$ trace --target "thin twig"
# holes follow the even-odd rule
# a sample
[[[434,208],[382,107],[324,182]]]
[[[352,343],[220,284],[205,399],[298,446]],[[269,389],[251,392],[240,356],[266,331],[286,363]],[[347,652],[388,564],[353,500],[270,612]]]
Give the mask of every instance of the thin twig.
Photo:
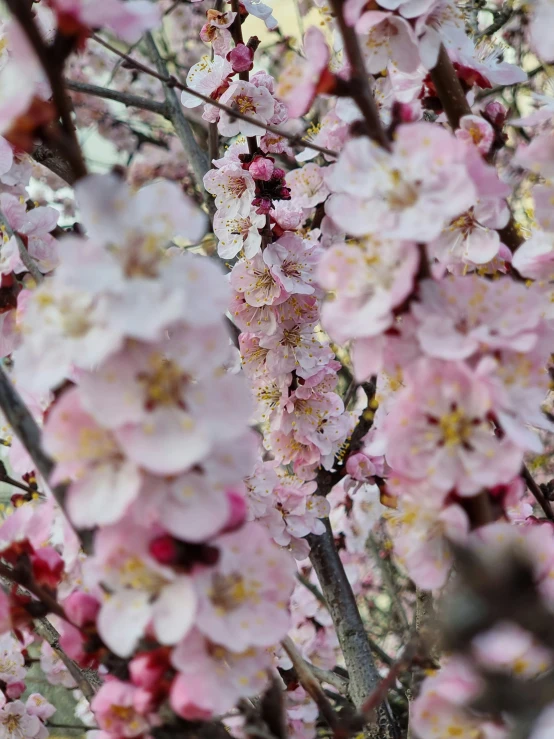
[[[239,0],[231,0],[231,9],[236,15],[230,29],[236,48],[239,44],[244,44],[242,29],[241,13],[240,12]],[[249,136],[247,139],[247,143],[250,155],[254,155],[258,147],[256,136]],[[249,71],[239,72],[239,79],[248,82],[250,78]]]
[[[329,726],[333,729],[337,728],[339,721],[338,717],[322,689],[320,684],[307,662],[305,661],[290,637],[286,637],[281,644],[291,661],[299,681],[302,686],[315,702],[319,709],[321,714]]]
[[[521,475],[525,482],[528,489],[536,499],[545,514],[546,518],[554,522],[554,512],[551,503],[544,495],[541,489],[534,479],[530,471],[526,465],[523,465]]]
[[[89,702],[93,699],[97,691],[101,684],[101,680],[96,672],[90,669],[85,670],[79,667],[64,651],[60,646],[59,641],[60,635],[48,619],[44,618],[35,620],[35,629],[38,635],[44,639],[52,648],[63,663],[75,681],[80,691]],[[85,726],[82,730],[86,730]]]
[[[213,198],[207,194],[203,184],[203,178],[210,168],[210,164],[207,155],[200,147],[195,138],[191,127],[184,115],[182,106],[174,89],[175,85],[165,84],[164,89],[169,117],[187,156],[196,179],[196,183],[206,205],[210,209],[214,209]],[[150,56],[154,62],[161,77],[171,79],[164,60],[161,55],[152,34],[148,31],[145,35],[145,43]]]
[[[367,538],[367,543],[380,570],[383,582],[390,597],[399,620],[404,630],[410,630],[410,625],[404,607],[402,603],[395,583],[388,567],[388,563],[381,558],[380,545],[375,536],[371,532]]]
[[[64,60],[59,58],[58,50],[56,46],[57,36],[52,45],[48,46],[43,40],[35,20],[31,5],[19,0],[6,0],[7,6],[22,28],[40,63],[44,70],[50,84],[52,95],[52,99],[62,123],[62,128],[65,135],[64,142],[64,147],[67,158],[72,167],[76,180],[87,175],[87,169],[77,137],[71,114],[71,106],[64,86],[62,74]]]
[[[328,609],[328,605],[323,595],[320,590],[303,575],[297,571],[296,576],[299,582],[307,588],[326,609]]]
[[[200,93],[177,80],[173,75],[165,75],[159,73],[126,54],[110,44],[96,34],[91,34],[93,39],[123,59],[132,67],[159,80],[170,88],[175,88],[191,94],[206,103],[214,106],[226,112],[232,117],[242,120],[260,127],[271,133],[289,140],[294,144],[314,150],[332,157],[338,157],[338,153],[304,140],[301,136],[289,133],[277,127],[241,113],[235,109]]]
[[[121,103],[128,107],[132,107],[149,111],[163,116],[169,119],[169,107],[166,103],[103,87],[91,84],[65,79],[66,88],[72,91],[110,100]]]

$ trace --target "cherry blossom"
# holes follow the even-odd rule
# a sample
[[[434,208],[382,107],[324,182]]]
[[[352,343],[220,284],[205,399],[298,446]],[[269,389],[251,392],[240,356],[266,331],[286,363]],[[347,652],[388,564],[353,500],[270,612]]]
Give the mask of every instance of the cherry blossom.
[[[464,365],[423,359],[414,366],[405,378],[406,383],[386,421],[387,459],[393,470],[415,479],[428,478],[436,487],[445,491],[456,489],[460,495],[474,495],[484,486],[492,486],[507,482],[518,474],[523,453],[507,438],[501,439],[496,436],[488,418],[493,411],[492,399],[482,380]]]
[[[389,153],[366,138],[353,139],[344,148],[340,158],[327,181],[333,193],[326,206],[326,212],[341,228],[356,236],[377,232],[384,237],[427,241],[436,237],[448,219],[460,214],[474,203],[475,191],[464,162],[463,146],[447,132],[424,123],[398,127],[393,151]]]

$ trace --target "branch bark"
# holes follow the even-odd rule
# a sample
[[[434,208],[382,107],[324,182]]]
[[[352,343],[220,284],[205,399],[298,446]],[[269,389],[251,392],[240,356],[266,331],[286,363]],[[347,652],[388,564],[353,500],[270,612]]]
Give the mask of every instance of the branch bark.
[[[472,112],[447,51],[445,47],[441,45],[436,66],[431,72],[431,77],[436,90],[451,127],[455,129],[459,127],[460,118]],[[498,231],[502,242],[514,253],[524,240],[518,231],[512,214],[508,225]]]
[[[79,667],[63,650],[59,644],[59,634],[52,624],[45,618],[35,620],[35,627],[36,633],[48,643],[63,663],[75,681],[79,689],[87,700],[90,702],[94,697],[101,684],[101,681],[96,671],[87,669],[87,671]]]
[[[168,104],[128,93],[126,93],[95,85],[67,79],[65,81],[66,88],[72,91],[111,100],[121,103],[129,107],[146,110],[163,116],[169,118],[170,109]]]
[[[343,38],[345,51],[351,68],[350,84],[352,89],[351,95],[363,114],[366,127],[366,134],[385,149],[390,149],[390,144],[380,120],[378,109],[372,92],[362,53],[355,30],[346,23],[343,10],[344,0],[331,0],[331,5]]]
[[[326,531],[321,535],[309,535],[307,539],[311,548],[310,559],[318,578],[333,621],[349,675],[349,694],[355,706],[360,709],[368,697],[373,694],[380,682],[380,676],[375,664],[363,622],[358,609],[355,597],[336,548],[329,519],[323,519]],[[382,722],[393,737],[398,735],[396,723],[388,705],[385,700],[378,710],[380,725]]]
[[[170,89],[178,89],[189,93],[206,103],[214,106],[226,112],[233,117],[256,125],[265,130],[288,140],[293,144],[300,145],[332,157],[338,157],[338,153],[305,140],[299,135],[290,133],[276,126],[270,125],[250,116],[241,113],[237,110],[218,101],[210,98],[180,82],[173,76],[166,73],[157,72],[121,51],[94,33],[91,37],[106,48],[126,61],[129,66],[159,80]]]
[[[203,182],[204,175],[209,171],[210,165],[207,155],[198,145],[189,122],[185,118],[181,103],[173,87],[165,84],[164,89],[168,116],[188,158],[196,179],[197,185],[202,195],[203,200],[211,215],[216,211],[213,199],[205,190]],[[145,36],[145,42],[147,49],[157,68],[159,75],[170,78],[165,62],[160,53],[152,34],[148,32]]]
[[[45,144],[37,145],[31,154],[31,156],[35,161],[48,169],[62,179],[70,186],[74,185],[77,179],[70,164],[62,155]]]

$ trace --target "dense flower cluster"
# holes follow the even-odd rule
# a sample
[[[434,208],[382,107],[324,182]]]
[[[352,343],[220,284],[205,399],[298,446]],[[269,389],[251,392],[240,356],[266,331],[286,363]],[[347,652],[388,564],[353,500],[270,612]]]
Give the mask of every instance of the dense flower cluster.
[[[26,692],[26,670],[40,644],[39,666],[51,685],[76,690],[78,716],[98,739],[147,739],[166,730],[186,737],[199,721],[212,721],[238,739],[253,735],[314,739],[325,721],[337,735],[351,730],[385,670],[412,670],[409,680],[388,681],[397,697],[375,709],[393,737],[505,739],[514,728],[532,739],[548,739],[553,732],[552,642],[529,618],[493,615],[482,630],[474,624],[488,613],[485,592],[474,614],[467,610],[462,654],[440,654],[422,624],[422,604],[456,590],[455,557],[491,563],[501,576],[511,560],[521,563],[524,595],[542,617],[553,609],[553,481],[537,484],[528,468],[534,454],[547,467],[554,417],[546,404],[552,378],[554,245],[554,101],[544,93],[544,63],[554,61],[551,2],[463,7],[452,0],[298,0],[299,47],[284,29],[272,35],[282,8],[269,0],[235,0],[210,7],[201,0],[38,0],[30,4],[7,3],[12,14],[0,30],[0,404],[4,411],[1,480],[18,488],[0,534],[0,739],[45,739],[54,707],[39,694]],[[539,686],[533,716],[489,689],[493,679],[507,689]],[[96,138],[103,138],[121,165],[106,174],[90,174]],[[537,518],[527,486],[550,521]],[[14,386],[28,410],[10,406]],[[498,100],[498,89],[521,87]]]

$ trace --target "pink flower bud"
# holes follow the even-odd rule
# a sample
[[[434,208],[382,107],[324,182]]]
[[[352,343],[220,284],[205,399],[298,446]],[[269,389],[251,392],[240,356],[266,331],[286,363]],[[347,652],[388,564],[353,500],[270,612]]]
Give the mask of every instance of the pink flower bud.
[[[36,551],[31,557],[34,578],[38,584],[54,589],[58,586],[63,575],[64,567],[64,563],[59,553],[52,547],[45,547]]]
[[[176,544],[172,537],[168,535],[164,535],[156,538],[150,542],[149,550],[151,555],[161,564],[169,565],[177,562],[179,555]]]
[[[136,686],[148,690],[150,690],[158,686],[169,666],[168,651],[163,648],[137,655],[129,664],[129,671],[132,683]]]
[[[246,502],[244,497],[239,492],[231,491],[227,491],[227,496],[230,507],[229,517],[224,527],[223,531],[228,532],[237,529],[244,523],[246,515]]]
[[[275,173],[275,167],[273,161],[268,158],[258,156],[253,160],[249,166],[249,171],[254,179],[265,181],[269,181]]]
[[[91,595],[80,591],[75,591],[64,601],[64,609],[71,622],[80,628],[88,624],[95,622],[100,606],[99,601]]]
[[[486,105],[484,112],[491,122],[493,126],[497,128],[501,128],[504,124],[507,116],[507,110],[500,102],[494,101]]]
[[[234,71],[239,73],[241,72],[250,71],[253,67],[254,51],[244,44],[240,43],[226,55],[228,60],[231,64]]]
[[[19,681],[7,685],[5,690],[6,694],[11,700],[15,700],[19,699],[26,689],[26,685],[23,681]]]

